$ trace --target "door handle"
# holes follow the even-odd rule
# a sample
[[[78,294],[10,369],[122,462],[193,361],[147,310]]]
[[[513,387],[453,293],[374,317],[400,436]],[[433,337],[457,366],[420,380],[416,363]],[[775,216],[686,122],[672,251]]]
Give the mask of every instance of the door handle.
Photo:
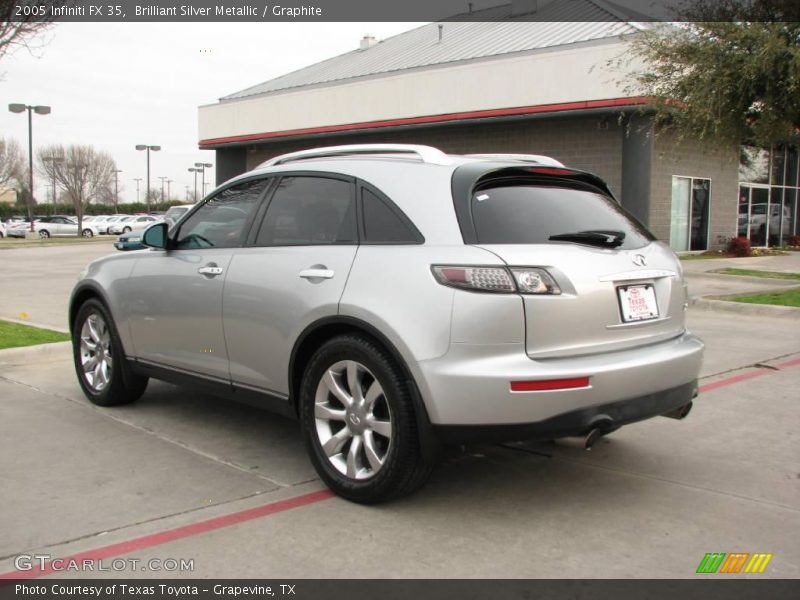
[[[203,267],[198,268],[197,272],[202,275],[212,277],[222,274],[224,272],[223,268],[216,266],[208,265]]]
[[[329,279],[333,278],[335,274],[333,270],[316,268],[312,268],[310,269],[306,269],[299,272],[299,277],[307,279]]]

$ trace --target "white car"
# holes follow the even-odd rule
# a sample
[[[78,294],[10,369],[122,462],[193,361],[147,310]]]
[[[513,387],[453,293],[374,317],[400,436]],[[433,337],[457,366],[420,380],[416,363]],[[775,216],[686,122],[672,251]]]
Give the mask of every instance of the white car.
[[[165,214],[164,219],[167,223],[170,228],[191,209],[196,205],[192,204],[186,204],[184,205],[178,205],[170,207]]]
[[[129,216],[124,214],[119,214],[106,217],[101,220],[96,221],[94,224],[98,229],[99,233],[104,234],[110,233],[108,230],[110,226]]]
[[[160,218],[147,215],[143,215],[141,216],[137,216],[127,217],[109,225],[108,229],[108,233],[117,235],[134,231],[141,231],[153,224],[162,220]]]
[[[78,232],[78,222],[74,218],[60,215],[41,217],[34,221],[34,231],[38,232],[40,238],[48,238],[54,236],[77,236]],[[92,237],[98,234],[97,228],[90,223],[81,223],[81,235],[84,237]]]
[[[6,236],[6,226],[4,223],[0,222],[0,239],[5,238]]]

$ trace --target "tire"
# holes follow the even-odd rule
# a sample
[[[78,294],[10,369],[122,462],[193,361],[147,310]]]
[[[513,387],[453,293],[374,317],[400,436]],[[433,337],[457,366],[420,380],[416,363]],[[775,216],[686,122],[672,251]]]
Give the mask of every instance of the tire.
[[[41,238],[45,239],[50,238],[50,233],[46,230],[41,230],[38,232],[40,237]]]
[[[131,231],[131,228],[126,226],[126,227],[123,228],[122,232],[123,234],[132,232]]]
[[[358,503],[372,504],[409,494],[423,485],[432,471],[433,462],[424,458],[420,448],[419,433],[412,398],[402,371],[390,355],[370,337],[352,334],[335,337],[321,346],[308,363],[300,388],[300,416],[304,439],[311,461],[322,480],[339,496]],[[351,393],[351,381],[359,382],[356,394]]]
[[[82,236],[85,237],[89,238],[93,237],[93,232],[89,229],[84,229],[82,232]]]
[[[74,365],[79,383],[86,397],[94,404],[105,407],[127,404],[136,400],[144,393],[149,379],[133,373],[123,353],[119,351],[122,347],[114,322],[104,304],[96,299],[88,299],[79,309],[73,323],[72,338]],[[90,374],[93,359],[96,367]],[[83,365],[89,365],[89,370]]]

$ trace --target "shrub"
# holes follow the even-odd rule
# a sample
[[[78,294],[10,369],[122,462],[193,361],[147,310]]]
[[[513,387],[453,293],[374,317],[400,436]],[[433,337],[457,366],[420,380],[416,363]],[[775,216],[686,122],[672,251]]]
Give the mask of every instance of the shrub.
[[[738,257],[747,257],[752,255],[752,252],[749,239],[743,236],[733,237],[728,240],[727,249],[728,252]]]
[[[800,247],[800,235],[793,235],[788,237],[787,241],[787,245],[789,246],[796,247]]]

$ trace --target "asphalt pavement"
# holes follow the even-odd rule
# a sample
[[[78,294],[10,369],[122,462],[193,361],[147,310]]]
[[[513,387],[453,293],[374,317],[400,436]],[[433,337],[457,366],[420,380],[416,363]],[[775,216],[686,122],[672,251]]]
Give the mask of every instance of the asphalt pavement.
[[[541,444],[480,445],[451,449],[424,489],[409,498],[375,507],[359,506],[329,495],[306,459],[296,421],[154,381],[140,402],[108,410],[89,405],[76,383],[67,343],[42,349],[0,351],[0,574],[48,576],[49,570],[16,571],[22,557],[34,555],[127,561],[115,577],[439,578],[443,577],[692,578],[706,552],[761,552],[774,554],[764,574],[725,577],[800,578],[800,483],[797,390],[800,386],[800,323],[793,320],[690,308],[688,326],[707,342],[701,393],[690,416],[683,421],[661,418],[626,427],[602,440],[588,453],[576,438]],[[98,248],[70,247],[1,251],[0,258],[7,280],[24,282],[0,296],[0,318],[26,312],[31,322],[65,325],[66,294],[81,267]],[[150,559],[191,561],[192,571],[153,571]],[[109,572],[59,573],[59,577],[109,577]]]

